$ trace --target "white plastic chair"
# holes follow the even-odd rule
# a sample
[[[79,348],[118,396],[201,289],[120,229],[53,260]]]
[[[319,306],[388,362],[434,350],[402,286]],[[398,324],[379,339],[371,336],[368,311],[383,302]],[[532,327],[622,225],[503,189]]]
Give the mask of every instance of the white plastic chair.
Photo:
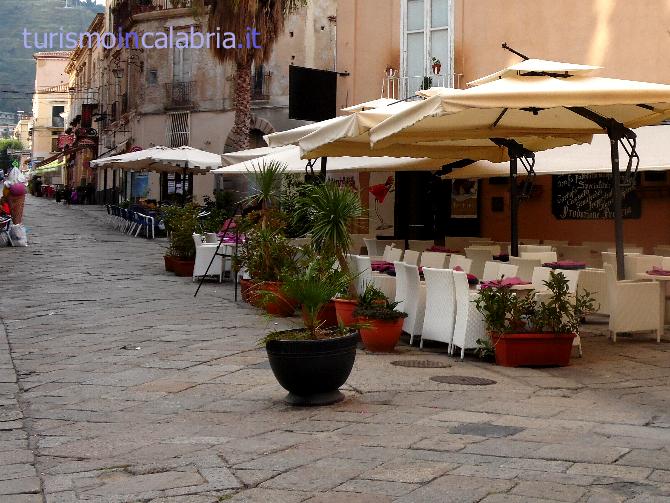
[[[405,264],[412,265],[419,265],[419,260],[421,253],[417,251],[409,249],[410,250],[405,250],[403,260],[402,260]]]
[[[664,329],[664,321],[661,317],[663,312],[661,308],[661,284],[656,281],[617,281],[615,268],[609,264],[605,264],[605,270],[607,277],[609,306],[610,310],[609,325],[609,331],[613,341],[616,342],[617,333],[626,332],[652,331],[656,333],[656,341],[660,342]]]
[[[498,274],[501,263],[493,261],[487,261],[484,265],[483,273],[481,277],[481,281],[491,281],[495,280],[499,278],[499,274]]]
[[[370,238],[363,238],[363,242],[364,242],[368,252],[368,256],[374,257],[378,257],[382,255],[383,251],[381,247],[381,243],[378,240]]]
[[[492,260],[493,256],[491,249],[487,248],[476,248],[470,247],[465,249],[466,257],[472,261],[471,267],[469,272],[479,278],[481,278],[484,270],[485,263]]]
[[[218,244],[206,244],[202,242],[202,236],[198,234],[193,234],[193,238],[196,250],[195,263],[193,271],[192,282],[198,278],[202,277],[206,274],[209,276],[218,276],[221,283],[224,270],[223,256],[219,255],[215,256]],[[211,261],[211,267],[207,270]]]
[[[383,260],[388,262],[401,261],[403,254],[403,250],[399,248],[395,248],[395,247],[391,245],[386,245],[383,256]]]
[[[410,345],[412,345],[415,336],[420,336],[422,332],[423,321],[425,312],[426,292],[425,286],[421,284],[418,266],[407,265],[405,264],[403,268],[403,273],[405,277],[406,289],[406,298],[402,309],[408,315],[405,319],[403,325],[403,331],[410,335]],[[396,269],[396,275],[398,274]]]
[[[518,267],[519,266],[505,263],[500,263],[498,268],[497,275],[497,279],[517,277],[518,271]]]
[[[458,271],[453,271],[454,287],[456,303],[456,313],[453,339],[448,352],[453,355],[453,348],[458,346],[461,350],[461,359],[463,359],[465,354],[465,349],[473,349],[478,347],[477,340],[482,339],[486,336],[485,324],[483,316],[476,308],[475,302],[478,292],[470,292],[466,273]]]
[[[420,344],[421,349],[425,340],[432,340],[446,343],[451,345],[454,332],[456,309],[455,291],[453,277],[453,271],[446,269],[423,268],[425,280],[426,298],[425,311]]]
[[[426,251],[421,254],[420,261],[420,265],[423,267],[428,267],[433,268],[442,269],[446,267],[447,254],[440,252],[430,252]]]
[[[536,258],[522,258],[511,256],[509,262],[512,265],[518,266],[518,270],[517,275],[520,279],[527,282],[532,280],[533,271],[536,267],[540,267],[542,264],[541,260]]]
[[[460,267],[461,270],[466,273],[470,273],[472,264],[472,260],[467,258],[462,255],[452,254],[450,258],[449,265],[449,269],[453,270],[457,267]]]

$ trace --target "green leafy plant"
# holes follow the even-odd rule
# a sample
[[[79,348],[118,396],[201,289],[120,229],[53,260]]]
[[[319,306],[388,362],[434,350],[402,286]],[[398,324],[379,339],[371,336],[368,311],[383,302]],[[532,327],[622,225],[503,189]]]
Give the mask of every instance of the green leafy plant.
[[[268,213],[273,208],[278,208],[281,194],[282,183],[286,169],[286,164],[276,161],[264,162],[252,165],[252,169],[248,172],[247,176],[250,186],[250,194],[245,200],[246,205],[257,207],[261,215],[260,224],[262,228],[268,227]]]
[[[368,283],[364,292],[360,295],[358,304],[354,312],[354,316],[364,318],[379,320],[391,321],[407,317],[407,313],[400,311],[396,309],[400,302],[391,302],[383,292],[370,283]]]
[[[490,361],[495,358],[495,346],[492,341],[488,337],[483,339],[477,339],[476,343],[478,345],[475,351],[476,356],[483,360]]]
[[[171,206],[167,206],[162,209],[161,215],[168,233],[169,245],[167,255],[185,260],[189,260],[195,258],[195,243],[193,239],[193,234],[198,225],[198,216],[200,209],[197,205],[190,203],[183,207]]]
[[[254,227],[245,231],[246,239],[240,250],[240,253],[236,267],[246,267],[253,281],[277,281],[289,270],[295,271],[295,261],[296,249],[289,242],[280,229]]]
[[[534,329],[541,332],[547,332],[567,334],[572,333],[578,333],[581,319],[586,315],[595,311],[596,305],[594,298],[586,290],[573,295],[569,293],[569,283],[564,274],[551,272],[550,280],[543,282],[551,293],[550,298],[545,302],[539,302],[530,321]]]

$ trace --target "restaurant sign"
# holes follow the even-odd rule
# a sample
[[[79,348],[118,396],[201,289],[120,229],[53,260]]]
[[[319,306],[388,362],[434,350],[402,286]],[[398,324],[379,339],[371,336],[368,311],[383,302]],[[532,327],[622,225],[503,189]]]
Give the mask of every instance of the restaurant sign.
[[[552,212],[556,219],[563,220],[581,220],[614,219],[612,176],[608,174],[571,174],[569,175],[556,175],[552,177]],[[635,191],[635,177],[629,177],[621,175],[621,187],[623,198],[623,217],[629,219],[639,219],[641,215],[641,202]]]

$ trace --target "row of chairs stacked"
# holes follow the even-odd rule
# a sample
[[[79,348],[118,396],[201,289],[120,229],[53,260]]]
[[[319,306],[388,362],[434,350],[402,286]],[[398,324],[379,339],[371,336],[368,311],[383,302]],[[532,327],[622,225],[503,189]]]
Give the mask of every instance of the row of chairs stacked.
[[[115,205],[105,205],[107,213],[107,222],[118,230],[127,234],[137,237],[142,233],[147,239],[154,239],[155,235],[155,221],[154,217],[135,211]]]

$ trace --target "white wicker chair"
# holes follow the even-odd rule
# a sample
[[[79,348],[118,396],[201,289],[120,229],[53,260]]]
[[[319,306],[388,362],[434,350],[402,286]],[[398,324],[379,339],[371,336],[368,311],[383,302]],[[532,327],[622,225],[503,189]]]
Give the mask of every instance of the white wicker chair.
[[[645,273],[655,267],[662,267],[663,257],[658,255],[624,255],[624,262],[625,278],[633,280],[638,279],[637,274],[640,273]]]
[[[402,260],[405,264],[412,265],[419,265],[419,260],[421,253],[417,251],[409,249],[410,250],[405,250],[403,260]]]
[[[554,248],[561,246],[566,246],[568,245],[568,241],[560,240],[546,240],[546,239],[542,241],[542,244],[546,246],[550,246]]]
[[[518,276],[518,267],[519,266],[505,263],[500,263],[497,274],[498,275],[497,279],[510,278]]]
[[[624,253],[627,254],[643,254],[645,250],[641,247],[633,245],[624,245]],[[614,254],[616,253],[616,247],[612,247],[607,250],[607,251]]]
[[[461,359],[464,359],[465,349],[473,349],[478,347],[477,340],[482,339],[486,336],[485,324],[483,316],[476,308],[475,301],[478,292],[471,292],[469,286],[466,273],[458,271],[453,272],[456,306],[456,311],[454,333],[451,345],[449,349],[450,354],[453,354],[453,348],[458,346],[461,350]]]
[[[380,241],[370,238],[363,238],[363,241],[367,249],[368,255],[372,257],[378,257],[383,254],[383,250]]]
[[[540,293],[545,292],[547,289],[544,282],[549,280],[552,269],[547,267],[538,266],[533,269],[531,278],[531,282],[535,292]]]
[[[517,276],[524,281],[531,281],[532,279],[533,271],[536,267],[540,267],[542,264],[541,260],[536,258],[531,259],[529,258],[522,258],[511,256],[509,264],[518,266]]]
[[[526,253],[534,253],[549,252],[553,251],[553,247],[548,245],[533,245],[528,244],[524,245],[519,245],[519,254]]]
[[[390,262],[401,261],[403,254],[403,250],[399,248],[396,248],[392,245],[386,245],[383,256],[383,260]]]
[[[540,245],[540,241],[539,239],[529,238],[520,238],[519,241],[520,245]]]
[[[225,266],[221,255],[215,256],[218,244],[206,244],[202,242],[202,236],[198,234],[193,234],[193,239],[195,243],[196,253],[192,279],[194,282],[198,278],[202,277],[207,273],[208,276],[218,276],[221,283]],[[209,271],[206,270],[212,261]],[[211,258],[214,258],[213,263]]]
[[[456,309],[455,291],[453,277],[453,271],[446,269],[423,268],[424,278],[425,276],[426,294],[425,312],[420,343],[420,348],[423,348],[424,340],[432,340],[446,343],[451,345],[454,332]]]
[[[404,271],[405,267],[404,263],[397,261],[394,263],[396,275],[395,302],[399,303],[397,304],[397,310],[401,311],[405,311],[405,302],[407,298],[407,277]]]
[[[450,258],[449,265],[448,269],[454,269],[459,266],[463,272],[470,273],[472,264],[472,260],[467,258],[462,255],[452,254]]]
[[[430,252],[426,251],[421,254],[420,263],[421,267],[426,267],[442,269],[446,267],[447,254],[440,252]]]
[[[651,331],[656,332],[656,338],[659,343],[664,331],[663,311],[661,307],[661,286],[659,282],[653,281],[638,282],[625,280],[617,281],[615,268],[609,264],[605,264],[605,271],[607,276],[609,307],[610,307],[609,330],[612,340],[616,342],[617,333],[626,332]]]
[[[604,269],[588,268],[580,271],[577,288],[580,293],[587,292],[595,299],[597,310],[594,314],[609,315],[609,306],[607,294],[607,277]]]
[[[665,270],[670,270],[670,257],[663,257],[661,267]]]
[[[355,263],[357,277],[356,280],[356,288],[359,295],[365,291],[367,284],[373,282],[371,259],[369,256],[359,255],[351,255]]]
[[[484,265],[483,274],[482,272],[481,281],[491,281],[495,280],[499,278],[499,270],[501,263],[493,261],[487,261]]]
[[[410,345],[412,345],[415,336],[420,336],[422,329],[425,310],[426,294],[425,286],[421,284],[418,267],[404,264],[400,267],[405,278],[406,290],[406,298],[401,309],[409,315],[405,319],[403,325],[403,331],[410,335]],[[396,269],[396,275],[398,275],[398,269]],[[400,265],[400,262],[395,263]]]
[[[482,277],[486,261],[492,261],[493,254],[490,248],[482,248],[470,247],[465,249],[466,257],[472,261],[471,267],[469,272],[478,278]]]
[[[611,248],[615,246],[615,242],[593,241],[594,242],[584,241],[582,245],[587,247],[591,250],[597,252],[601,252],[606,251]]]
[[[609,251],[601,251],[603,269],[605,265],[612,265],[616,272],[617,266],[616,253]],[[638,255],[641,253],[635,252],[624,252],[624,259],[625,261],[625,256],[630,255]]]
[[[665,257],[670,257],[670,245],[657,245],[659,246],[655,246],[653,250],[655,255],[659,255]]]

